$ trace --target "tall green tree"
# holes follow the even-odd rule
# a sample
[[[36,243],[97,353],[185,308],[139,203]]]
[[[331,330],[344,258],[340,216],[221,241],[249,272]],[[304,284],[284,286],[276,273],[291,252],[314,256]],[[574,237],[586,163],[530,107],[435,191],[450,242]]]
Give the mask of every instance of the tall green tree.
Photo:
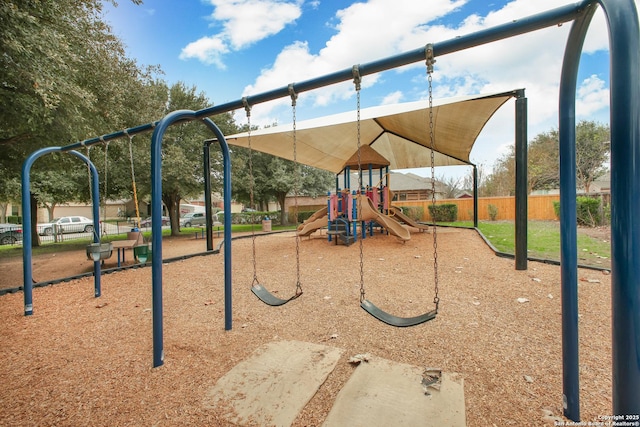
[[[20,197],[15,192],[15,182],[19,182],[20,167],[27,155],[42,147],[67,144],[97,134],[119,122],[110,102],[116,103],[128,87],[123,76],[136,83],[139,76],[135,63],[125,57],[122,45],[102,19],[102,2],[98,0],[62,0],[56,1],[36,0],[8,1],[0,3],[0,83],[0,145],[4,147],[0,152],[0,168],[6,178],[0,186],[0,199],[16,201]],[[66,163],[60,164],[54,156],[46,156],[36,162],[32,171],[32,205],[36,206],[38,201],[52,205],[62,196],[55,191],[65,194],[70,190],[65,180]],[[59,180],[59,185],[45,188],[44,180],[51,184]],[[81,198],[82,187],[76,187],[77,198]],[[32,218],[34,233],[36,219],[34,214]],[[37,234],[34,235],[34,244],[38,244]]]
[[[182,199],[199,195],[203,188],[202,153],[202,142],[210,136],[205,126],[200,122],[190,122],[171,126],[164,135],[162,147],[162,200],[168,210],[171,221],[171,227],[173,236],[179,234],[179,206]],[[197,93],[196,87],[187,87],[184,83],[180,82],[170,86],[165,114],[178,109],[197,110],[202,109],[211,104],[203,93]]]
[[[528,187],[529,191],[554,189],[559,187],[559,170],[558,165],[559,151],[558,147],[559,135],[557,130],[553,130],[539,134],[530,142],[528,150]]]
[[[608,126],[591,121],[581,121],[576,128],[576,177],[578,186],[584,188],[585,192],[589,193],[592,183],[606,172],[605,164],[609,157],[610,149],[610,131]]]
[[[180,201],[186,198],[198,197],[203,194],[204,186],[204,173],[209,173],[212,178],[212,190],[221,191],[222,158],[219,150],[213,150],[211,165],[211,170],[203,172],[203,142],[213,136],[210,130],[200,121],[196,121],[183,124],[178,124],[170,127],[163,138],[162,151],[162,175],[163,189],[162,200],[168,211],[171,221],[172,235],[179,234],[179,209]],[[194,110],[199,110],[212,105],[203,92],[198,93],[195,86],[187,87],[182,81],[170,86],[165,113],[181,109]],[[224,113],[211,118],[225,135],[237,132],[233,116],[229,113]]]

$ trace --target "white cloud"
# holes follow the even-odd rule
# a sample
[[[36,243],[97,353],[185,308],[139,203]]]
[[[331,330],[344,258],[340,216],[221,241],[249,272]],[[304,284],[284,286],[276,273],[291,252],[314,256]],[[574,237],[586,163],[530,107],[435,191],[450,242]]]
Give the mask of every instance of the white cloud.
[[[589,116],[596,112],[606,108],[609,106],[609,89],[605,86],[605,82],[595,75],[593,75],[586,79],[585,79],[579,87],[577,92],[576,109],[576,116]]]
[[[215,9],[211,17],[217,21],[224,21],[224,35],[235,51],[279,32],[288,24],[299,18],[301,14],[300,6],[295,3],[290,3],[274,0],[210,0]]]
[[[383,105],[396,104],[402,101],[403,95],[402,91],[394,91],[383,98],[380,104]]]
[[[214,64],[220,68],[224,68],[224,64],[221,59],[222,55],[229,52],[229,50],[224,40],[216,35],[212,37],[204,37],[194,42],[189,43],[182,51],[180,55],[180,59],[196,58],[206,64]]]
[[[223,55],[233,51],[241,50],[257,42],[280,32],[287,25],[298,19],[302,14],[299,2],[289,2],[278,0],[209,0],[215,9],[211,16],[213,23],[222,23],[222,31],[212,36],[207,36],[188,44],[181,52],[180,59],[195,58],[207,64],[214,64],[221,68],[225,68],[222,60]]]

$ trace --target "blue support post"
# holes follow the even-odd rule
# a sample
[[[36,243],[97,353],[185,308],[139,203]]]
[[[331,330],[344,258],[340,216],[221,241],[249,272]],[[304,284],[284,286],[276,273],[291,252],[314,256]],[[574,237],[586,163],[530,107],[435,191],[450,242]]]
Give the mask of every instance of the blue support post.
[[[517,97],[515,104],[515,120],[516,124],[515,147],[516,190],[515,201],[516,220],[515,221],[515,266],[516,270],[527,270],[527,247],[528,199],[528,184],[527,161],[528,148],[527,145],[527,99],[524,94],[524,89],[520,89],[516,91]]]
[[[348,166],[346,166],[344,170],[344,183],[343,187],[347,189],[350,189],[351,184],[350,183],[350,167]]]
[[[327,192],[327,208],[328,216],[327,214],[328,222],[327,224],[328,230],[331,230],[331,226],[332,222],[330,218],[331,218],[331,203],[330,199],[331,195],[331,192]],[[328,242],[332,242],[332,238],[331,234],[327,233],[328,241]],[[336,178],[336,187],[337,185],[337,176]]]
[[[231,244],[232,238],[232,232],[231,215],[224,215],[224,269],[225,275],[224,279],[225,311],[225,330],[232,330],[232,248]],[[209,129],[213,131],[220,145],[221,151],[223,158],[223,206],[224,212],[231,212],[232,183],[231,182],[231,166],[230,151],[224,135],[211,119],[207,118],[203,121]]]
[[[99,183],[99,178],[97,170],[95,166],[88,157],[86,157],[76,151],[71,151],[71,153],[85,161],[89,166],[92,178],[90,183],[92,190],[92,210],[94,231],[93,232],[93,243],[100,243],[100,219],[99,210],[100,206]],[[94,295],[96,298],[101,296],[101,267],[102,259],[94,261]]]
[[[563,392],[563,410],[566,417],[576,422],[580,421],[579,388],[579,351],[577,265],[576,159],[575,124],[575,101],[577,74],[581,49],[589,20],[584,18],[574,21],[567,43],[561,78],[559,105],[559,147],[560,181],[561,281]],[[592,10],[585,18],[590,18],[593,14]]]
[[[640,210],[640,126],[637,119],[640,115],[640,88],[637,77],[640,73],[640,43],[637,11],[633,0],[599,0],[609,24],[611,55],[611,157],[612,295],[613,415],[636,415],[640,413],[640,229],[637,214]],[[575,153],[575,97],[580,51],[594,11],[592,7],[576,19],[567,42],[560,89],[560,148],[561,238],[562,320],[563,344],[563,400],[565,416],[575,421],[580,420],[579,405],[578,318]]]
[[[478,204],[478,175],[477,166],[473,164],[473,174],[472,172],[473,180],[473,190],[474,188],[473,197],[473,202],[474,222],[474,228],[478,229],[478,211],[479,213]]]
[[[357,233],[358,215],[361,214],[358,210],[358,200],[360,200],[356,198],[360,193],[360,191],[353,191],[354,202],[352,208],[352,213],[353,223],[352,223],[354,239],[357,240]],[[366,238],[366,231],[365,222],[361,220],[361,227],[362,239]],[[361,182],[361,179],[358,181]]]

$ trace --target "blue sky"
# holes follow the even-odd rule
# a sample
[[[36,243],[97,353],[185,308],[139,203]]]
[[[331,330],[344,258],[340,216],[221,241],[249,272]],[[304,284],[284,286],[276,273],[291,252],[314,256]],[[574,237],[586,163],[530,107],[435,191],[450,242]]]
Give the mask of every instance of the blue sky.
[[[128,54],[142,65],[160,65],[169,84],[181,81],[204,92],[213,104],[220,104],[347,68],[419,48],[429,42],[435,43],[572,3],[574,0],[428,0],[370,0],[361,2],[329,0],[146,0],[139,7],[126,0],[119,0],[117,7],[105,5],[105,17],[126,46]],[[525,88],[528,99],[529,139],[558,126],[558,90],[562,57],[569,28],[567,24],[437,58],[433,78],[434,98]],[[603,14],[598,10],[590,28],[582,55],[578,91],[577,118],[608,123],[609,70],[608,39]],[[427,99],[427,89],[424,64],[417,64],[363,78],[362,107]],[[472,150],[471,160],[489,172],[496,158],[513,144],[513,101],[501,109],[488,124]],[[356,103],[352,82],[300,94],[296,117],[301,120],[354,109]],[[253,106],[251,123],[261,125],[291,122],[290,99]],[[236,113],[237,121],[244,122],[244,110]]]

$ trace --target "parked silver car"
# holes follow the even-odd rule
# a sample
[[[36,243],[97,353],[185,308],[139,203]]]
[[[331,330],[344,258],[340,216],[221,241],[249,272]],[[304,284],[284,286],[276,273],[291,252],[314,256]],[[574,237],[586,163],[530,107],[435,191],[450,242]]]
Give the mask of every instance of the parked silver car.
[[[197,225],[206,225],[206,214],[202,212],[191,212],[193,213],[188,213],[184,215],[184,216],[180,218],[180,227],[189,227]]]
[[[38,234],[48,236],[55,234],[53,233],[56,228],[58,233],[82,233],[80,232],[91,233],[94,229],[92,220],[82,216],[67,216],[54,219],[54,220],[48,223],[38,224]]]

